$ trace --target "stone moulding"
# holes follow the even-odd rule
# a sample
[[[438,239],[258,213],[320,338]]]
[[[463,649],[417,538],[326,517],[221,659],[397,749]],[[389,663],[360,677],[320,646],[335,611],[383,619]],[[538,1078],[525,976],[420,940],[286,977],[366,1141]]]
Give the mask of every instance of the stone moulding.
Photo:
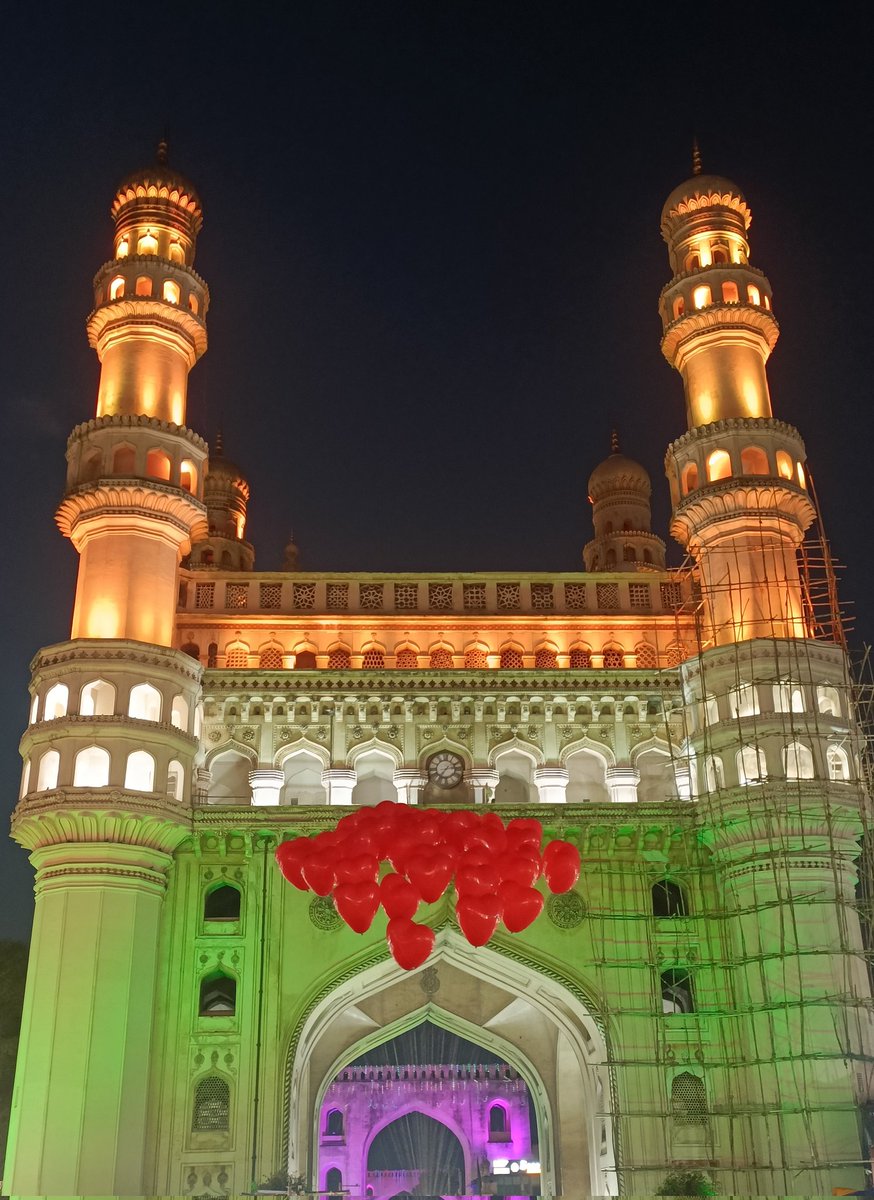
[[[75,442],[85,437],[89,433],[108,428],[146,428],[179,437],[201,450],[208,451],[207,441],[188,427],[154,417],[141,414],[110,414],[90,419],[75,426],[66,442],[69,450]]]

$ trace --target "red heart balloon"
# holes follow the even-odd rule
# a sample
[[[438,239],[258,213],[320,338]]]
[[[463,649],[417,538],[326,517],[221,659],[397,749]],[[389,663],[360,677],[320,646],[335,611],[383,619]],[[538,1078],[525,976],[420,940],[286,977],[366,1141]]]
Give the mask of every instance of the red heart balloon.
[[[532,887],[523,885],[512,880],[507,880],[498,887],[498,897],[503,907],[503,923],[509,932],[518,933],[528,927],[540,914],[544,906],[544,896]]]
[[[500,881],[496,868],[490,864],[481,863],[462,866],[457,872],[455,879],[455,886],[459,896],[465,897],[494,895]]]
[[[420,897],[411,883],[400,874],[386,874],[380,884],[380,894],[381,902],[386,913],[390,919],[403,917],[409,919],[414,917],[418,907]]]
[[[521,835],[524,840],[536,840],[539,846],[542,840],[543,834],[541,822],[534,818],[514,818],[507,824],[507,832],[512,838]]]
[[[401,874],[405,873],[407,860],[421,849],[421,845],[416,834],[411,831],[402,833],[396,836],[388,852],[388,859],[395,871]]]
[[[470,848],[480,845],[484,846],[494,854],[501,854],[505,851],[507,844],[507,833],[500,818],[495,814],[489,814],[481,818],[477,826],[470,830],[467,843]]]
[[[472,946],[479,947],[484,946],[492,936],[502,913],[502,906],[497,896],[493,895],[459,896],[456,907],[456,913],[459,925],[465,937]]]
[[[328,896],[333,889],[335,884],[335,866],[333,858],[327,853],[321,853],[314,851],[303,863],[302,872],[303,878],[310,889],[320,896]]]
[[[451,880],[455,867],[455,858],[443,849],[438,849],[431,851],[420,849],[417,853],[410,856],[406,863],[406,875],[413,886],[426,903],[436,902],[444,893]]]
[[[542,869],[542,862],[540,856],[529,851],[519,851],[505,855],[500,864],[500,873],[503,880],[515,882],[526,887],[532,886],[539,877]]]
[[[341,858],[336,864],[336,879],[338,884],[366,882],[377,882],[379,871],[379,861],[373,853],[362,853],[349,858]]]
[[[302,868],[305,861],[312,851],[312,844],[308,838],[300,837],[280,844],[275,851],[275,858],[285,879],[298,889],[304,891],[309,890],[309,886],[303,878]]]
[[[350,928],[357,933],[363,934],[369,929],[380,903],[380,890],[374,881],[341,884],[334,891],[334,902],[338,913]]]
[[[543,873],[550,891],[555,894],[567,893],[574,887],[579,878],[581,863],[579,852],[576,847],[566,842],[556,840],[549,843],[543,853]]]
[[[434,930],[427,926],[420,925],[407,918],[398,917],[389,921],[387,927],[387,941],[391,954],[400,967],[405,970],[414,970],[424,962],[432,951],[435,939]]]

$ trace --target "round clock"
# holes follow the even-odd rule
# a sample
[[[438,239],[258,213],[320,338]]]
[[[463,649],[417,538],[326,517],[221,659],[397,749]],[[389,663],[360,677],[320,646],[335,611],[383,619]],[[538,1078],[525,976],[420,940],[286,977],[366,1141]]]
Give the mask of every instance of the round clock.
[[[432,756],[428,763],[428,776],[430,781],[437,786],[448,789],[454,787],[462,780],[464,772],[464,762],[459,756],[447,751],[441,751]]]

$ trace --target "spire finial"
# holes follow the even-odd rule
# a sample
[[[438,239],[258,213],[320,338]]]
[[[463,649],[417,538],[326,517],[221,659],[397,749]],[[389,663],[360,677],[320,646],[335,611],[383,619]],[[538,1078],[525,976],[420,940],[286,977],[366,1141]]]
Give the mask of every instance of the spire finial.
[[[694,136],[692,146],[692,167],[693,175],[698,177],[702,172],[702,162],[700,148],[697,137],[698,136]]]
[[[159,141],[157,147],[156,156],[158,164],[162,166],[166,166],[168,161],[168,135],[166,129],[164,134]]]
[[[620,453],[620,448],[618,431],[614,428],[611,432],[611,453],[616,454]]]
[[[223,431],[221,427],[216,430],[216,434],[213,453],[215,457],[222,457],[223,453]]]

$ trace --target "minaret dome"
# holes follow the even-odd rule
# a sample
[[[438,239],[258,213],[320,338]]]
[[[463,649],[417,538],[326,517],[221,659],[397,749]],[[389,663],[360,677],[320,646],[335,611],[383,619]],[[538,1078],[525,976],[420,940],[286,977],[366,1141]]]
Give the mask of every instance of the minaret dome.
[[[611,454],[594,469],[588,481],[588,495],[593,508],[594,539],[585,546],[583,553],[586,569],[590,571],[652,569],[665,567],[665,546],[663,541],[651,532],[651,483],[649,475],[643,466],[620,452],[618,437],[614,430],[611,441]]]

